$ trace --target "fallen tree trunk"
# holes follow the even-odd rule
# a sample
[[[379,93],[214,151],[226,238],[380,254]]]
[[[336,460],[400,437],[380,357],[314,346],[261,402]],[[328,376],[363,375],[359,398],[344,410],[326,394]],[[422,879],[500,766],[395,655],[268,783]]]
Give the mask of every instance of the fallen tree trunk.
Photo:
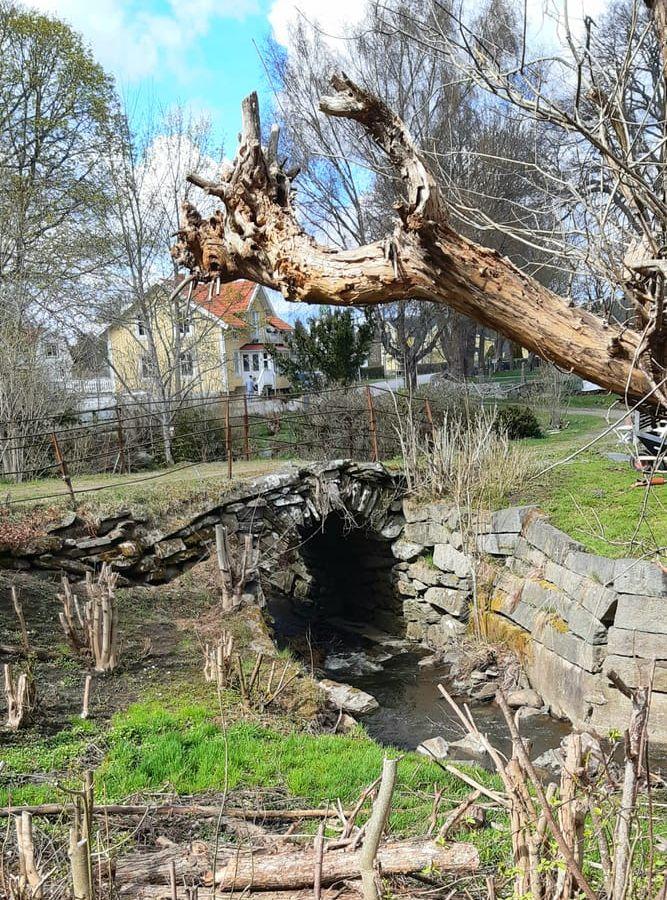
[[[225,890],[276,890],[313,888],[316,864],[315,850],[311,850],[260,856],[234,856],[215,876],[215,883]],[[408,874],[427,869],[447,874],[472,873],[480,866],[478,852],[472,844],[454,843],[444,846],[431,840],[388,843],[379,849],[376,858],[379,873],[386,875]],[[361,851],[353,852],[338,850],[324,853],[321,870],[321,885],[326,886],[341,881],[360,877]]]
[[[96,806],[93,812],[95,816],[132,816],[136,815],[179,816],[195,816],[203,818],[217,818],[223,812],[225,817],[255,820],[268,819],[281,821],[307,819],[319,819],[332,816],[331,810],[321,809],[249,809],[230,807],[190,805],[143,805],[109,804]],[[31,806],[9,806],[0,808],[0,819],[27,812],[35,816],[56,817],[69,812],[69,807],[59,804],[42,804]],[[349,811],[343,811],[344,815],[350,815]]]
[[[334,95],[322,98],[320,108],[329,115],[353,119],[360,123],[388,156],[405,183],[408,200],[398,208],[400,219],[393,233],[383,240],[350,250],[334,250],[319,244],[302,230],[292,209],[290,175],[277,161],[278,130],[274,127],[267,148],[261,146],[257,96],[253,94],[243,102],[243,132],[234,164],[223,167],[220,181],[213,182],[191,174],[187,180],[222,200],[223,208],[204,219],[190,203],[184,203],[182,225],[172,252],[175,260],[202,281],[249,279],[281,291],[287,299],[299,302],[351,306],[373,305],[414,298],[448,305],[560,366],[617,393],[650,400],[654,404],[667,401],[664,361],[652,359],[637,329],[616,326],[563,299],[521,271],[510,260],[461,236],[448,223],[444,198],[402,121],[383,103],[341,74],[332,77]]]
[[[197,891],[197,900],[247,900],[247,898],[256,897],[262,900],[313,900],[313,893],[312,889],[301,891],[288,890],[284,891],[252,892],[243,894],[222,892],[218,889],[199,887]],[[131,894],[125,894],[122,890],[120,896],[131,896],[133,900],[173,900],[173,895],[169,886],[155,885],[148,885]],[[320,900],[359,900],[361,895],[356,891],[333,889],[321,891]]]
[[[145,886],[154,885],[165,886],[169,885],[172,863],[179,883],[202,883],[212,864],[212,858],[205,843],[200,841],[196,841],[186,847],[176,846],[149,852],[138,852],[119,857],[115,863],[114,879],[122,894],[135,897],[137,892]],[[220,847],[218,852],[221,859],[227,859],[229,855],[235,852],[235,848]]]

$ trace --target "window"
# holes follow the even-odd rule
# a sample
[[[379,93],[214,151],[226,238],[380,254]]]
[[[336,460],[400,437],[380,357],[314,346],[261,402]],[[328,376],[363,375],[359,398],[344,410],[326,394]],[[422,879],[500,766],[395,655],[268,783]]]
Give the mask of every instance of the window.
[[[155,378],[157,374],[157,370],[151,357],[147,354],[143,354],[140,361],[140,377],[145,380],[149,380]]]
[[[140,318],[137,318],[136,325],[137,334],[140,338],[146,336],[146,326],[144,320]]]
[[[269,370],[270,366],[270,358],[268,352],[264,352],[263,355],[263,367],[265,370]]]
[[[252,311],[250,314],[250,320],[252,328],[256,330],[259,328],[259,321],[260,317],[258,311]]]
[[[57,345],[53,342],[47,342],[44,346],[44,353],[45,357],[50,358],[57,358],[59,354]]]
[[[243,367],[243,371],[245,372],[249,372],[250,370],[250,358],[249,354],[245,353],[242,355]]]
[[[180,370],[182,378],[191,378],[194,374],[194,355],[192,351],[186,351],[180,354]]]
[[[183,337],[189,335],[193,332],[193,324],[191,319],[187,318],[184,318],[179,321],[178,326],[179,334]]]
[[[260,361],[259,354],[253,352],[252,357],[252,368],[254,372],[260,372]]]

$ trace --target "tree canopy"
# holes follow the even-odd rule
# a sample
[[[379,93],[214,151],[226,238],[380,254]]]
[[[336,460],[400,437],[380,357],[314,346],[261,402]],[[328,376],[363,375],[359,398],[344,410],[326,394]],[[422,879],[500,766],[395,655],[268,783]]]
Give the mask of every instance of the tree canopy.
[[[30,305],[47,303],[65,289],[71,291],[79,277],[91,271],[104,257],[104,234],[95,224],[99,207],[107,201],[107,189],[100,154],[105,144],[105,126],[115,102],[113,82],[96,62],[78,34],[60,20],[0,0],[0,225],[0,286],[7,310],[10,304],[21,316]]]
[[[288,338],[290,357],[281,355],[278,359],[279,368],[295,387],[315,390],[328,385],[348,385],[357,379],[360,367],[364,364],[372,341],[372,327],[368,322],[356,323],[351,310],[323,310],[319,317],[312,317],[305,323],[297,321],[294,331]]]

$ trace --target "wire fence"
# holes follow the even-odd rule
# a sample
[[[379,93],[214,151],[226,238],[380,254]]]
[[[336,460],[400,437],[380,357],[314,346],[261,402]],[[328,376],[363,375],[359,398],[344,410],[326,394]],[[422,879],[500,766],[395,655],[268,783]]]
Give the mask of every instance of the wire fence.
[[[129,485],[152,481],[212,461],[225,461],[227,478],[233,479],[235,463],[274,456],[309,459],[341,456],[378,461],[401,454],[400,429],[408,416],[418,429],[433,429],[448,405],[428,397],[397,393],[377,385],[344,389],[337,387],[280,396],[269,401],[261,397],[236,394],[196,398],[173,409],[158,401],[140,407],[133,401],[110,407],[114,416],[84,422],[60,421],[50,416],[19,423],[0,422],[0,478],[8,484],[60,477],[74,505],[78,496],[122,485]],[[51,500],[63,496],[63,490],[44,491],[44,484],[33,495],[7,496],[5,505]],[[76,483],[83,476],[112,474],[124,477],[99,484]]]

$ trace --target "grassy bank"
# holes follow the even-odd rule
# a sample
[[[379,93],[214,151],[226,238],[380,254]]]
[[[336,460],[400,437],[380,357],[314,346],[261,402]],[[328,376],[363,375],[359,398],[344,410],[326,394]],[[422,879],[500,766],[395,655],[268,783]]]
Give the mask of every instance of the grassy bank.
[[[267,804],[264,798],[279,795],[284,803],[296,807],[322,806],[340,800],[344,807],[352,806],[364,789],[378,777],[385,753],[398,756],[398,751],[381,747],[359,728],[352,734],[314,734],[311,729],[271,725],[232,715],[225,726],[210,703],[169,703],[145,700],[116,715],[106,729],[75,727],[72,731],[22,750],[9,750],[3,755],[9,770],[14,775],[46,768],[67,772],[64,783],[74,786],[79,782],[81,770],[91,743],[105,752],[96,774],[96,791],[98,799],[117,803],[131,796],[136,803],[159,793],[180,796],[229,794],[229,805],[239,805],[235,797],[254,792],[256,808]],[[434,789],[444,789],[442,816],[468,793],[470,788],[423,757],[413,753],[402,755],[391,823],[392,834],[403,836],[423,833],[432,809]],[[23,785],[10,791],[5,787],[0,792],[1,805],[12,804],[64,801],[64,792],[48,785]],[[475,840],[486,864],[500,863],[509,853],[508,834],[485,830],[467,838]],[[477,779],[491,787],[500,787],[497,777],[474,767],[467,768]],[[460,833],[468,833],[465,823]]]
[[[646,488],[635,486],[639,475],[627,460],[611,460],[608,454],[620,452],[618,442],[613,433],[606,435],[586,450],[581,449],[606,428],[606,422],[589,416],[572,414],[568,416],[568,428],[542,438],[522,441],[535,458],[535,475],[514,498],[523,503],[536,503],[546,512],[554,525],[578,540],[591,552],[613,557],[665,554],[667,546],[667,484]]]
[[[41,705],[30,728],[0,734],[0,756],[4,763],[0,785],[0,806],[69,801],[68,789],[80,789],[85,769],[93,768],[98,802],[163,802],[169,798],[197,796],[201,802],[217,803],[226,795],[228,805],[256,808],[284,805],[295,807],[353,805],[363,790],[379,776],[384,754],[400,755],[398,750],[379,746],[359,725],[346,734],[332,733],[337,712],[327,710],[315,682],[304,669],[288,691],[265,711],[243,703],[235,686],[220,692],[203,678],[201,644],[214,638],[221,626],[215,568],[205,562],[168,586],[124,589],[118,592],[123,650],[118,671],[111,676],[94,676],[90,720],[81,721],[79,714],[85,667],[63,647],[51,659],[34,663]],[[444,790],[438,822],[470,791],[467,786],[424,757],[410,752],[401,758],[391,828],[395,835],[424,834],[436,787]],[[58,610],[54,587],[24,575],[18,583],[34,646],[53,646]],[[273,657],[281,664],[290,658],[272,646],[259,610],[251,608],[223,620],[249,673],[259,647],[265,654],[267,666]],[[487,864],[498,864],[509,857],[508,833],[486,829],[469,833]],[[0,627],[12,641],[19,638],[9,599],[10,580],[0,578]],[[470,771],[485,784],[498,786],[496,777],[471,765]],[[506,828],[505,818],[495,811],[489,814]],[[459,834],[469,834],[464,822]]]

